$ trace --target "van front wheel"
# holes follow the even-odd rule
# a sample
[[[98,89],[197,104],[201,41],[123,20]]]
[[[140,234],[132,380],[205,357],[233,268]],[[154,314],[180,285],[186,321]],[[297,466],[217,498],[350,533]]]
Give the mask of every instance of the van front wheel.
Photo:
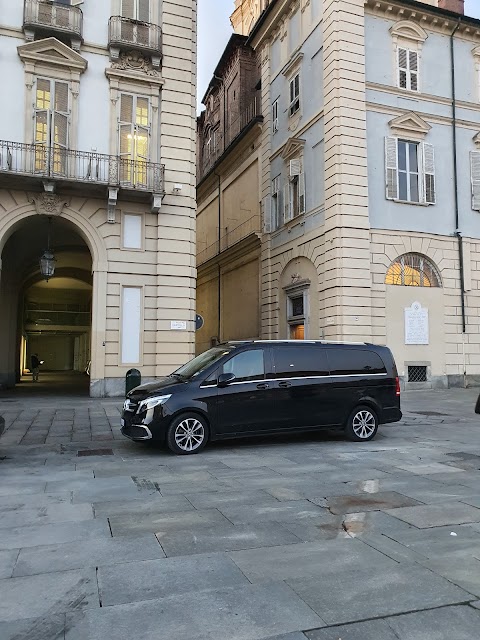
[[[168,430],[166,440],[168,446],[171,451],[178,455],[186,455],[198,453],[204,448],[208,440],[208,426],[205,419],[196,414],[190,413],[184,413],[173,420]]]
[[[378,418],[373,410],[366,406],[359,406],[352,412],[347,422],[345,430],[346,435],[349,440],[358,442],[361,441],[369,441],[374,438],[378,430]]]

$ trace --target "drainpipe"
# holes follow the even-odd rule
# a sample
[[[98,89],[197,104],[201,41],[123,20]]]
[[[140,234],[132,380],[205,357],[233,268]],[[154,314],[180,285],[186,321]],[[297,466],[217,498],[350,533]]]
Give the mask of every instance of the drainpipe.
[[[221,176],[214,171],[214,175],[218,178],[218,257],[221,252],[221,215],[222,211],[221,202]],[[218,340],[221,341],[220,332],[221,334],[221,305],[222,301],[221,294],[221,271],[220,260],[218,266],[218,289],[217,302],[218,324],[218,330],[217,332]]]
[[[463,240],[460,227],[460,220],[458,182],[457,140],[457,124],[456,101],[455,53],[455,44],[454,37],[461,24],[461,20],[459,19],[450,37],[451,71],[452,95],[452,123],[453,145],[453,160],[454,170],[453,174],[454,186],[455,218],[455,234],[457,238],[458,247],[460,279],[461,299],[462,322],[463,362],[464,386],[466,386],[466,357],[465,350],[466,328],[465,289],[464,259],[463,248]]]

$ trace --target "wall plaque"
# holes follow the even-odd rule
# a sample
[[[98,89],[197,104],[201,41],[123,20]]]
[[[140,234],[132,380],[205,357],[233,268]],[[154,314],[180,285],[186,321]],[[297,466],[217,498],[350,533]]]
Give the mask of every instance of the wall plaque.
[[[419,302],[415,302],[409,307],[405,308],[405,345],[429,345],[429,322],[428,309],[422,307]]]

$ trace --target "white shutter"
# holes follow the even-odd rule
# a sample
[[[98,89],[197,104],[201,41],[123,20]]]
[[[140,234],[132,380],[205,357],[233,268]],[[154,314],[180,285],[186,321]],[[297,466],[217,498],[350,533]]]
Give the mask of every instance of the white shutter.
[[[150,0],[137,0],[138,4],[137,15],[137,19],[144,22],[150,22]]]
[[[394,200],[398,199],[398,142],[397,138],[391,137],[385,137],[385,155],[386,177],[386,198],[389,199]]]
[[[298,180],[298,193],[299,203],[298,208],[299,214],[304,214],[306,210],[306,202],[305,179],[305,173],[300,173]]]
[[[471,152],[471,173],[472,195],[472,209],[480,211],[480,152],[476,151],[477,152]]]
[[[435,169],[435,162],[434,149],[433,145],[426,143],[422,143],[423,176],[424,186],[424,201],[429,204],[435,204],[436,200]]]
[[[289,176],[292,177],[299,176],[301,173],[301,163],[300,159],[292,159],[294,160],[290,160],[289,167]]]
[[[134,19],[135,17],[135,0],[122,0],[122,16],[129,19]]]
[[[286,181],[288,182],[284,185],[284,203],[283,201],[284,207],[284,222],[287,222],[293,219],[293,208],[291,200],[291,194],[290,181]]]
[[[272,207],[272,200],[271,196],[266,196],[263,201],[263,233],[271,233],[272,229],[273,214]]]
[[[399,48],[398,51],[398,77],[399,87],[406,89],[408,88],[408,79],[407,81],[408,73],[408,53],[407,49]]]
[[[408,88],[413,91],[418,91],[418,72],[419,66],[418,57],[418,53],[415,51],[408,50],[409,64],[409,72],[410,80]]]

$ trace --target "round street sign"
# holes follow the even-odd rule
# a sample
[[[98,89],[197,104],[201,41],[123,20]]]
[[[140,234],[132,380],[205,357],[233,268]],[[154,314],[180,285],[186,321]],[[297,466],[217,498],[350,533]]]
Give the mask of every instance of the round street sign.
[[[201,329],[204,325],[204,319],[201,315],[197,314],[196,315],[195,321],[196,323],[196,329],[197,331]]]

